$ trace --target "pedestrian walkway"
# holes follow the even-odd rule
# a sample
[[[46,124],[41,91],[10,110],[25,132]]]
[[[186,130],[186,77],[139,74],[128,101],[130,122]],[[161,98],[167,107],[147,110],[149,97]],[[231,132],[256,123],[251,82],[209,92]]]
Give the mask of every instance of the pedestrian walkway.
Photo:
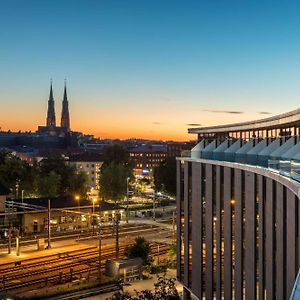
[[[124,291],[128,292],[133,295],[135,294],[135,291],[150,290],[154,290],[154,285],[157,281],[157,275],[152,275],[152,278],[144,280],[134,282],[130,285],[128,286],[124,286]],[[100,295],[84,298],[86,300],[105,300],[110,298],[114,293],[112,292]],[[168,278],[176,278],[176,270],[172,269],[172,270],[169,269],[166,274],[167,279]],[[176,287],[180,295],[181,293],[182,295],[182,289],[183,289],[182,285],[178,282],[176,282]]]
[[[11,254],[8,254],[8,249],[1,249],[0,254],[0,265],[3,264],[17,262],[28,259],[40,258],[45,257],[51,255],[58,254],[70,251],[92,248],[93,246],[83,242],[83,241],[78,242],[74,240],[66,240],[64,241],[60,241],[52,242],[52,246],[51,249],[47,249],[38,251],[37,249],[37,245],[33,245],[21,247],[20,255],[17,257],[15,248],[12,248]]]

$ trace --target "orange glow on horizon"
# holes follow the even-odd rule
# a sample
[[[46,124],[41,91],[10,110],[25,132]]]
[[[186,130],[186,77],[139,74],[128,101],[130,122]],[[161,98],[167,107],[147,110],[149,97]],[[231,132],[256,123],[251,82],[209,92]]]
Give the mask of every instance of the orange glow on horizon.
[[[91,134],[96,138],[105,139],[118,139],[122,140],[129,139],[145,139],[149,140],[176,141],[188,141],[196,139],[196,135],[187,133],[187,129],[182,131],[159,130],[151,128],[136,128],[135,130],[131,129],[131,130],[124,128],[120,129],[116,128],[102,128],[101,131],[93,128],[88,128],[86,125],[81,127],[77,127],[71,125],[71,130],[81,132],[88,135]],[[32,126],[28,126],[27,122],[17,122],[13,121],[11,122],[7,122],[4,126],[0,126],[0,131],[9,131],[16,132],[20,131],[24,132],[28,131],[35,132],[38,128],[39,125],[44,127],[44,123],[39,124],[35,124]]]

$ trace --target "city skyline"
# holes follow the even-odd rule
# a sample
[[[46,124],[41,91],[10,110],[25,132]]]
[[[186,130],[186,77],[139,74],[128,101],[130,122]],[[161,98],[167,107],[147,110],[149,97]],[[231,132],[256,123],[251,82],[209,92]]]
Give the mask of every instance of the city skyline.
[[[140,138],[170,140],[188,140],[194,138],[187,133],[187,128],[200,125],[206,126],[257,119],[297,108],[299,101],[299,39],[300,23],[297,14],[300,5],[293,3],[282,5],[256,2],[246,3],[233,2],[225,4],[220,2],[208,3],[191,1],[187,4],[179,1],[150,2],[130,1],[123,2],[73,1],[56,1],[41,3],[37,1],[12,1],[1,4],[0,30],[3,43],[0,52],[1,71],[0,78],[1,99],[0,122],[1,130],[35,130],[38,125],[44,124],[49,92],[49,82],[52,77],[56,110],[61,111],[64,81],[67,77],[72,129],[103,138]]]

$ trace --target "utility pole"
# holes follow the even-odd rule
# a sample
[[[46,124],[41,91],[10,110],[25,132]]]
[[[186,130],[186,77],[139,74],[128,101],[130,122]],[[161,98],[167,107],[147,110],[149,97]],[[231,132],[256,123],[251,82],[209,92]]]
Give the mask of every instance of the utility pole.
[[[22,207],[24,203],[24,190],[21,191],[22,199]],[[24,211],[24,208],[23,209]]]
[[[51,249],[51,226],[50,222],[51,214],[51,210],[50,199],[48,199],[48,244],[47,249]]]
[[[155,189],[154,187],[153,194],[153,219],[155,222]]]
[[[102,251],[101,246],[102,248],[102,234],[101,221],[101,217],[100,215],[99,229],[99,250],[98,255],[99,255],[98,272],[98,277],[100,284],[101,282],[101,265]],[[100,212],[98,213],[100,214]]]
[[[120,258],[119,257],[119,212],[117,212],[115,216],[116,233],[116,259]]]
[[[16,255],[19,256],[20,254],[20,238],[19,231],[17,228],[16,233]]]
[[[12,233],[11,224],[9,225],[8,234],[8,254],[11,254],[11,239],[12,239],[11,235]]]
[[[96,199],[94,197],[92,201],[93,203],[92,209],[93,207],[92,212],[92,234],[94,237],[94,223],[95,219],[94,221],[95,206]]]
[[[129,213],[129,182],[130,178],[128,177],[127,176],[126,183],[127,183],[126,188],[126,197],[127,201],[126,202],[126,223],[128,223]]]

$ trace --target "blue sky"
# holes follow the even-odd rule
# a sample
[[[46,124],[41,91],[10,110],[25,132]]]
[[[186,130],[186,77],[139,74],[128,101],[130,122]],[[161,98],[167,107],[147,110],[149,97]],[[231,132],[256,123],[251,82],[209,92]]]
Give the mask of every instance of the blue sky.
[[[103,137],[161,137],[165,139],[189,139],[186,133],[189,123],[211,125],[267,117],[259,112],[275,114],[299,108],[300,88],[300,4],[295,1],[162,1],[27,1],[1,0],[0,5],[0,126],[4,129],[35,129],[37,125],[44,123],[50,78],[53,78],[54,93],[58,118],[60,113],[64,78],[67,78],[70,103],[72,128]],[[233,114],[226,111],[241,112]]]

